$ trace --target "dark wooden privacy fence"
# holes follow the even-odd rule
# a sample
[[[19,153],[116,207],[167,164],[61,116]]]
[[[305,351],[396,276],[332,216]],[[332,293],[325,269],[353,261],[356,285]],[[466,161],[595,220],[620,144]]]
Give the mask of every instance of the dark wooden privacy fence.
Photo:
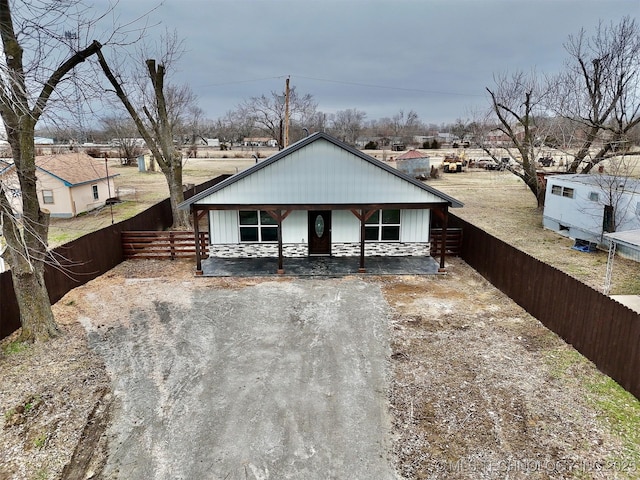
[[[122,234],[122,240],[123,252],[126,259],[165,259],[186,258],[195,258],[195,235],[193,231],[124,231]],[[199,240],[201,252],[205,258],[208,254],[208,232],[199,232]]]
[[[640,315],[606,296],[558,270],[535,259],[450,213],[450,227],[463,229],[460,255],[468,264],[534,316],[596,364],[599,369],[610,376],[631,393],[640,399]],[[133,218],[80,238],[54,250],[55,258],[59,259],[60,267],[47,266],[45,277],[51,301],[56,302],[70,290],[104,273],[118,264],[125,258],[121,236],[124,231],[143,230],[164,230],[172,223],[170,205],[167,199]],[[0,339],[19,328],[19,315],[9,271],[0,275]],[[185,193],[187,198],[227,178],[222,176]]]
[[[445,243],[445,251],[447,255],[459,256],[462,244],[463,230],[462,228],[448,228]],[[438,257],[440,254],[443,243],[443,232],[442,228],[432,228],[430,231],[430,245],[431,247],[430,252],[431,256]]]
[[[461,254],[464,261],[546,326],[560,336],[593,362],[600,370],[614,379],[625,389],[640,399],[640,315],[585,284],[494,237],[477,227],[457,218],[464,230]]]
[[[81,237],[51,251],[52,262],[45,267],[45,279],[51,303],[55,303],[73,288],[82,285],[106,272],[120,263],[125,259],[122,244],[122,232],[136,230],[163,230],[171,226],[173,222],[169,199],[165,199],[132,218]],[[5,338],[20,327],[19,313],[10,272],[0,273],[0,339]],[[228,178],[231,175],[222,175],[184,192],[186,199]]]

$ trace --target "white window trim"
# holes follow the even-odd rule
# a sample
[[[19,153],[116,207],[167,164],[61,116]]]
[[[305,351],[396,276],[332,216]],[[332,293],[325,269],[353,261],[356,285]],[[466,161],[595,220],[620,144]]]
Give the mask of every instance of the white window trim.
[[[94,184],[91,186],[92,190],[93,199],[95,200],[99,200],[99,188],[97,184]]]
[[[389,223],[382,223],[383,214],[382,216],[383,210],[378,210],[378,223],[366,223],[365,228],[377,227],[378,231],[378,240],[365,240],[365,242],[383,242],[387,243],[394,242],[399,242],[401,233],[401,218],[402,214],[401,210],[398,209],[400,222],[391,224]],[[398,227],[398,239],[388,240],[382,240],[382,227]]]
[[[240,243],[250,244],[253,243],[263,243],[272,244],[277,243],[277,240],[266,240],[268,241],[262,240],[262,227],[277,228],[277,224],[267,224],[263,225],[261,222],[261,213],[264,212],[259,210],[255,211],[257,214],[257,224],[251,225],[245,225],[241,224],[240,219],[240,211],[237,212],[238,216],[238,226],[239,230],[238,233],[239,237],[238,238]],[[241,230],[244,228],[246,229],[251,228],[257,228],[258,234],[258,241],[252,241],[242,240]],[[241,210],[244,211],[248,211],[255,212],[253,210]]]
[[[43,204],[50,205],[55,204],[55,202],[53,190],[46,189],[48,190],[42,190],[42,194]],[[50,195],[45,195],[45,191],[50,193]],[[46,201],[49,197],[51,201]]]

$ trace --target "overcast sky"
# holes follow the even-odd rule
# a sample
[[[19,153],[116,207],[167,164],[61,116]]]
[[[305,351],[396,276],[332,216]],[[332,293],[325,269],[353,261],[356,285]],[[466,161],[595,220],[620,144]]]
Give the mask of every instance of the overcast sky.
[[[637,18],[640,11],[640,0],[394,0],[376,1],[354,0],[166,0],[150,14],[152,23],[159,23],[150,34],[159,36],[167,28],[176,30],[184,40],[187,51],[181,60],[174,81],[190,84],[208,118],[216,119],[249,97],[283,90],[287,75],[299,93],[311,93],[318,104],[318,110],[328,113],[353,108],[366,112],[368,119],[375,119],[414,109],[424,123],[454,122],[457,118],[467,119],[473,109],[487,104],[484,88],[493,84],[493,74],[521,69],[554,74],[561,69],[566,56],[563,46],[569,36],[583,28],[593,33],[599,21],[617,23],[625,14]],[[148,0],[122,0],[116,7],[121,22],[133,18],[161,3]]]

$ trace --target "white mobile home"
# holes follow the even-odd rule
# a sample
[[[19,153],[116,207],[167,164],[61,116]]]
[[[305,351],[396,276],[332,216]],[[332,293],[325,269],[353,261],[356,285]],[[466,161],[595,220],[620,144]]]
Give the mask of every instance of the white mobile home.
[[[210,257],[278,257],[281,271],[283,257],[326,256],[360,256],[363,271],[365,255],[398,256],[429,254],[430,215],[432,211],[446,223],[449,207],[462,207],[460,202],[339,141],[324,133],[315,133],[263,161],[192,197],[180,206],[184,209],[190,208],[196,227],[200,217],[208,213]],[[197,247],[197,271],[201,271],[200,254]],[[440,267],[444,269],[444,248],[443,250]]]
[[[546,193],[543,220],[543,226],[571,238],[597,243],[603,246],[609,244],[603,236],[607,232],[631,230],[640,228],[640,183],[637,179],[599,174],[571,174],[569,175],[556,175],[547,177]]]

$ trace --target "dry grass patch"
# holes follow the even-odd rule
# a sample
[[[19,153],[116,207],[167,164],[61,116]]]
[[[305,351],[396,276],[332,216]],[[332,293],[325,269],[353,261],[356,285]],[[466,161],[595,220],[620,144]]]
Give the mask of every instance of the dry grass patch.
[[[509,172],[497,172],[472,169],[461,174],[444,174],[438,179],[428,181],[430,185],[456,198],[466,204],[460,209],[452,209],[453,213],[517,248],[546,263],[551,265],[598,290],[602,291],[606,272],[607,252],[583,253],[572,249],[574,241],[542,227],[542,213],[537,209],[534,197],[519,179]],[[640,263],[616,257],[611,291],[612,295],[640,294]]]

